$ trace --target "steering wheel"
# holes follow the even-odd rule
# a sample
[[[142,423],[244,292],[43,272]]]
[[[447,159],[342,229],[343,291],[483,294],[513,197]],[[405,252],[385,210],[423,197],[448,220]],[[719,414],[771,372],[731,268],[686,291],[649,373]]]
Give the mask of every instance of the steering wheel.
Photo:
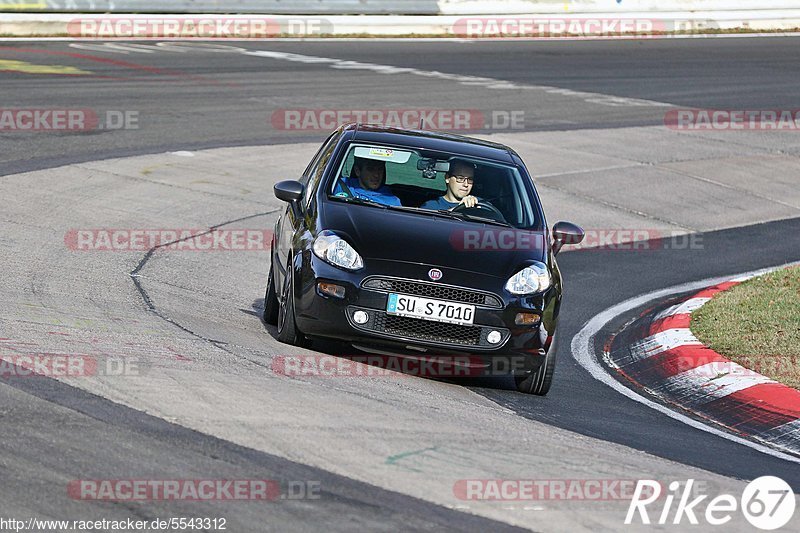
[[[492,204],[487,201],[481,200],[473,207],[468,207],[463,202],[450,209],[454,212],[468,210],[475,210],[480,211],[480,216],[493,215],[486,218],[488,218],[502,222],[507,223],[502,213]]]

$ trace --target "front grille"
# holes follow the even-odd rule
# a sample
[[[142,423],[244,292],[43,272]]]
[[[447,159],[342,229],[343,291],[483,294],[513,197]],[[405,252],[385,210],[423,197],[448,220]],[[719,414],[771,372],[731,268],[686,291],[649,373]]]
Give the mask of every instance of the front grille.
[[[504,328],[476,325],[467,325],[451,324],[395,315],[391,315],[379,310],[352,306],[348,308],[347,315],[351,325],[355,328],[385,337],[443,345],[466,347],[474,349],[495,349],[504,344],[510,336],[510,331]],[[355,324],[350,318],[355,310],[360,310],[366,312],[369,318],[365,324]],[[500,331],[502,337],[500,342],[493,344],[488,342],[487,337],[492,330]]]
[[[379,314],[376,318],[376,328],[388,333],[423,340],[452,344],[479,345],[482,327],[460,325],[429,321],[407,317]]]
[[[391,278],[369,278],[361,285],[365,288],[387,292],[391,292],[436,299],[465,303],[495,308],[503,308],[502,301],[496,296],[488,293],[444,285],[417,281]]]

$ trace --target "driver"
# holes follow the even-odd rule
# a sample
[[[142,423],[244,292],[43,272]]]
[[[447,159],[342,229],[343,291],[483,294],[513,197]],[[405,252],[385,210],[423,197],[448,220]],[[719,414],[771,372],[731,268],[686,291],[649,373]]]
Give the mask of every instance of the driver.
[[[475,165],[464,160],[460,159],[454,159],[450,161],[450,166],[445,176],[445,180],[447,187],[446,193],[441,197],[434,200],[430,200],[421,205],[421,208],[433,210],[448,210],[453,208],[460,204],[464,204],[468,208],[474,207],[480,201],[477,197],[470,195],[474,183]]]
[[[351,196],[369,200],[391,206],[402,206],[400,199],[392,193],[391,189],[386,184],[386,169],[383,161],[355,157],[351,171],[351,177],[338,181],[333,196]],[[347,194],[348,190],[352,194]]]

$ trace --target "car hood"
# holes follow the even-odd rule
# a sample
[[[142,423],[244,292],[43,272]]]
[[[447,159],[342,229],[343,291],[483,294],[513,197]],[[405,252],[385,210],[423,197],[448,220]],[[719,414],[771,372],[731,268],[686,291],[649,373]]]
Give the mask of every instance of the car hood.
[[[365,260],[374,259],[422,264],[479,273],[506,279],[532,261],[546,262],[546,235],[540,231],[520,230],[493,225],[460,221],[444,217],[329,201],[324,207],[320,230],[327,229],[335,232],[347,240]]]

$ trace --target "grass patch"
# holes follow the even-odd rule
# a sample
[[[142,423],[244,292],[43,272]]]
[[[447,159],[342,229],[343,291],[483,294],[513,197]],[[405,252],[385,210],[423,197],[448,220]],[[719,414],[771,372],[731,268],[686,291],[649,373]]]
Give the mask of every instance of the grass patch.
[[[741,365],[792,387],[800,389],[800,268],[795,267],[781,270],[749,280],[718,295],[692,315],[691,330],[700,341],[722,355]]]

